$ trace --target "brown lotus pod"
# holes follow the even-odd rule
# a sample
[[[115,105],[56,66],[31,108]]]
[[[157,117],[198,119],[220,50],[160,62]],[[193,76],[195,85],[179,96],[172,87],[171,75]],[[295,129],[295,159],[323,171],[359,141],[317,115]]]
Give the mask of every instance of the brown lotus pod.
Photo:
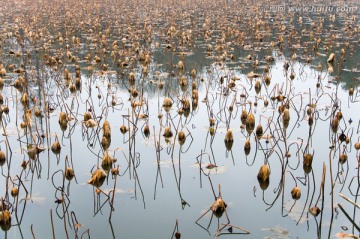
[[[107,172],[111,169],[112,165],[112,159],[108,153],[109,152],[106,152],[103,157],[102,160],[101,167],[105,170],[103,171]]]
[[[264,81],[267,86],[269,86],[271,82],[271,77],[268,75],[264,77]]]
[[[93,185],[93,186],[99,188],[97,187],[101,187],[104,182],[106,178],[106,175],[103,170],[99,169],[96,170],[96,171],[92,173],[92,177],[91,178],[87,183]]]
[[[308,125],[311,126],[312,126],[314,121],[314,117],[312,116],[310,116],[308,120]]]
[[[341,154],[340,154],[339,158],[339,162],[340,164],[344,164],[347,160],[348,158],[347,154],[343,153]]]
[[[198,100],[199,96],[198,95],[198,91],[195,89],[193,89],[192,92],[192,97],[193,101],[196,100]]]
[[[331,53],[328,58],[327,61],[327,62],[331,63],[334,62],[335,58],[335,54],[333,53]]]
[[[0,76],[6,76],[6,69],[5,68],[1,68],[0,71]]]
[[[256,94],[260,94],[259,93],[261,89],[261,84],[260,80],[257,80],[255,83],[255,88],[254,86]]]
[[[143,132],[146,138],[147,137],[148,138],[150,134],[150,128],[148,124],[146,124],[143,130]]]
[[[345,140],[345,143],[348,144],[350,143],[350,137],[348,135]]]
[[[23,93],[21,98],[21,102],[23,106],[27,108],[29,104],[29,99],[27,94],[25,93]]]
[[[173,136],[173,132],[172,132],[170,127],[168,126],[166,126],[164,130],[164,134],[162,135],[166,138],[169,138]]]
[[[61,127],[62,126],[67,126],[68,122],[68,120],[67,116],[65,112],[60,112],[59,116],[59,120],[58,121]]]
[[[185,87],[189,86],[188,85],[188,81],[186,77],[184,76],[183,75],[180,79],[180,86]]]
[[[215,119],[214,118],[210,118],[209,120],[210,126],[211,127],[215,125]]]
[[[192,81],[192,90],[196,90],[197,88],[197,83],[194,81]]]
[[[56,139],[51,146],[51,149],[54,154],[59,154],[61,150],[61,146],[58,140]]]
[[[71,181],[75,175],[74,172],[74,170],[72,168],[68,167],[66,167],[65,174],[65,178],[69,181]]]
[[[8,231],[11,227],[11,213],[7,210],[2,210],[4,211],[0,212],[0,226],[3,231]]]
[[[210,135],[213,136],[215,133],[215,128],[214,127],[210,127],[209,130]]]
[[[221,216],[222,216],[226,209],[227,205],[222,198],[219,198],[212,204],[211,209],[213,213],[217,218],[221,218]]]
[[[300,199],[301,195],[301,191],[300,188],[298,188],[297,186],[292,189],[291,194],[293,199],[296,200]]]
[[[312,166],[313,156],[312,154],[304,154],[303,157],[303,164],[304,166],[308,166],[310,167]]]
[[[135,74],[132,72],[130,72],[128,78],[129,83],[130,85],[134,85],[135,83]]]
[[[181,233],[180,232],[176,232],[175,234],[175,238],[178,239],[182,238],[181,237]]]
[[[360,150],[360,142],[356,142],[354,145],[354,146],[356,150]]]
[[[0,151],[0,166],[3,166],[4,165],[6,161],[6,157],[5,153],[1,150]]]
[[[258,180],[264,182],[264,181],[268,181],[269,180],[270,172],[269,166],[267,164],[263,164],[260,168],[257,176]]]
[[[226,133],[224,141],[227,142],[233,142],[234,141],[233,134],[231,129],[228,129]]]
[[[107,138],[111,138],[111,128],[110,124],[106,119],[103,124],[102,131],[103,129],[103,136]]]
[[[7,114],[9,113],[9,109],[8,105],[4,105],[3,110],[4,113]]]
[[[184,132],[185,131],[180,131],[178,134],[178,141],[180,145],[183,145],[184,144],[186,140],[186,136]]]
[[[103,136],[101,140],[101,145],[104,150],[107,150],[110,146],[111,142],[111,138],[106,138],[108,137]]]
[[[119,169],[117,168],[112,168],[111,170],[111,174],[114,175],[118,175],[119,173]]]
[[[127,133],[128,132],[128,128],[124,125],[123,124],[120,128],[120,132],[123,134]]]
[[[84,121],[86,121],[90,119],[92,119],[91,113],[88,111],[86,111],[84,115]]]
[[[309,210],[310,214],[314,216],[315,217],[316,217],[320,214],[321,210],[316,206],[315,206],[311,208],[309,208]]]
[[[248,138],[245,142],[244,149],[245,154],[248,155],[249,155],[251,148],[251,144],[249,139]]]
[[[17,197],[19,192],[18,188],[17,187],[13,187],[11,190],[11,196],[13,197]]]
[[[338,129],[339,123],[339,119],[335,116],[332,122],[331,121],[331,126],[333,133],[336,133]]]
[[[195,78],[197,74],[197,70],[195,68],[191,70],[190,74],[192,78]]]
[[[265,99],[264,102],[264,106],[267,107],[269,103],[268,99]]]
[[[261,138],[263,134],[263,129],[261,124],[259,124],[256,129],[255,131],[257,138]]]
[[[348,92],[349,96],[353,96],[354,92],[354,88],[349,88]]]
[[[171,108],[173,103],[172,102],[170,98],[168,97],[167,96],[164,100],[162,105],[166,112],[170,112],[169,111]]]
[[[183,70],[184,68],[184,63],[181,61],[179,61],[177,65],[177,67],[179,70]]]
[[[254,129],[255,125],[255,119],[254,115],[250,112],[251,113],[248,113],[245,124],[246,126],[246,131],[249,133],[247,134],[251,134]]]
[[[343,116],[341,111],[338,111],[336,115],[336,117],[339,119],[337,120],[341,120],[343,117]]]
[[[282,118],[285,128],[287,128],[288,124],[289,126],[290,116],[289,109],[285,108],[287,109],[284,109],[282,116]]]

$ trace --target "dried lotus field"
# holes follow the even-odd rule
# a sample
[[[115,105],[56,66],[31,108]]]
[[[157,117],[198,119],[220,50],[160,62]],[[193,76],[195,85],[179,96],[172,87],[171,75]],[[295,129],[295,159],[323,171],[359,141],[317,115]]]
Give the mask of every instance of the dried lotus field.
[[[360,87],[360,1],[304,1],[166,0],[2,0],[0,11],[0,216],[1,238],[222,238],[329,238],[334,239],[359,238],[360,232]]]

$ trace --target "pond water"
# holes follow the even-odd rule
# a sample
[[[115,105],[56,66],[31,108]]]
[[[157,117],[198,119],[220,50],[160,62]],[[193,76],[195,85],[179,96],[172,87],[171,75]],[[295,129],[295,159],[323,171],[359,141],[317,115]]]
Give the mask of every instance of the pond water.
[[[20,0],[5,2],[0,14],[1,28],[1,68],[7,71],[2,76],[2,118],[0,147],[6,158],[1,167],[0,191],[2,209],[0,223],[5,238],[175,238],[175,232],[180,232],[182,238],[212,238],[224,236],[228,238],[343,238],[345,234],[359,235],[357,202],[359,193],[359,112],[359,11],[317,12],[265,11],[267,3],[221,1],[186,1],[181,3],[169,1],[77,1],[53,2]],[[11,222],[6,222],[7,211],[11,216]],[[347,3],[355,9],[356,3]]]

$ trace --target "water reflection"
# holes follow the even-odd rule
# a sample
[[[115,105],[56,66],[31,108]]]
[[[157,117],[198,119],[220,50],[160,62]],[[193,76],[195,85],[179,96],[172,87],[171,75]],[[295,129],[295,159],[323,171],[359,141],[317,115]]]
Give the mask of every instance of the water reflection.
[[[41,0],[33,2],[22,1],[7,2],[0,12],[3,22],[1,31],[0,98],[3,137],[0,143],[0,161],[2,176],[0,225],[6,237],[58,237],[67,238],[114,237],[169,237],[175,221],[172,237],[218,237],[228,235],[261,238],[266,236],[334,238],[344,232],[358,234],[356,207],[359,187],[358,172],[359,129],[356,108],[359,96],[357,86],[358,21],[355,16],[342,14],[328,15],[317,13],[245,12],[236,4],[209,1],[181,2],[143,2],[99,1],[44,4]],[[218,186],[218,194],[214,191],[213,183]]]

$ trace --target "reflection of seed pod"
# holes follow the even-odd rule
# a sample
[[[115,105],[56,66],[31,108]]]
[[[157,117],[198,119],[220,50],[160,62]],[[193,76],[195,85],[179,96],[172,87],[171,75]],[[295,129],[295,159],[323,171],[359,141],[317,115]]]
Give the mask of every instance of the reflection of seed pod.
[[[175,234],[175,238],[178,239],[182,238],[181,237],[181,233],[180,232],[176,232]]]
[[[313,116],[310,116],[308,120],[309,127],[310,126],[314,125],[313,124],[314,118]]]
[[[347,161],[348,157],[347,154],[340,154],[339,158],[339,162],[342,164],[343,164]]]
[[[103,171],[107,172],[111,169],[112,165],[112,159],[108,153],[109,152],[106,152],[103,157],[102,160],[101,167],[105,170]]]
[[[246,121],[246,129],[249,135],[250,134],[251,134],[254,129],[255,125],[255,119],[254,115],[250,112],[247,116]]]
[[[348,92],[349,96],[353,96],[354,93],[354,89],[353,88],[349,88]]]
[[[338,138],[340,142],[344,142],[345,141],[347,137],[344,133],[343,131],[339,136]]]
[[[102,131],[103,129],[103,136],[107,138],[110,138],[111,136],[111,128],[109,123],[106,119],[103,124]]]
[[[130,72],[128,78],[129,83],[130,85],[134,85],[135,83],[135,74],[132,72]]]
[[[335,116],[332,122],[331,121],[331,126],[333,133],[336,133],[338,129],[339,121],[339,119]]]
[[[304,166],[308,166],[310,167],[312,166],[313,156],[314,155],[308,154],[304,154],[303,157],[303,164]]]
[[[259,181],[267,181],[269,180],[270,172],[269,166],[266,164],[264,164],[260,167],[257,177]]]
[[[3,166],[5,164],[6,160],[6,156],[4,152],[0,150],[0,166]]]
[[[267,107],[269,103],[267,99],[265,99],[264,102],[264,106]]]
[[[348,144],[350,143],[350,137],[348,135],[345,140],[345,143]]]
[[[148,124],[146,124],[143,130],[143,132],[146,138],[147,137],[148,138],[150,134],[150,129]]]
[[[295,74],[293,73],[290,74],[290,78],[292,81],[295,77]]]
[[[106,150],[110,147],[111,141],[111,139],[104,136],[103,136],[101,140],[101,145],[104,150]]]
[[[321,211],[316,205],[315,207],[309,208],[309,210],[310,214],[311,214],[315,217],[319,215]]]
[[[259,124],[257,127],[255,133],[256,131],[256,135],[258,138],[262,138],[261,137],[263,134],[263,130],[262,125]]]
[[[167,138],[169,138],[173,136],[173,134],[169,126],[166,126],[164,130],[164,132],[163,136]]]
[[[182,131],[181,130],[178,134],[178,141],[180,145],[183,145],[184,144],[186,140],[186,136],[184,132]]]
[[[224,141],[227,142],[233,142],[234,141],[233,134],[231,130],[232,129],[228,129],[226,133]]]
[[[255,90],[256,94],[260,94],[259,93],[261,89],[261,83],[258,79],[255,84]]]
[[[65,112],[60,112],[59,118],[59,122],[60,126],[64,126],[67,125],[68,121],[67,116]]]
[[[249,139],[248,138],[245,142],[244,149],[245,154],[248,155],[249,155],[251,148],[251,144]]]
[[[337,120],[341,120],[343,117],[343,116],[341,111],[338,111],[336,115],[336,117],[339,119]]]
[[[215,133],[215,128],[214,127],[210,127],[209,130],[211,136],[213,136]]]
[[[290,119],[290,114],[288,109],[284,109],[282,117],[284,126],[286,128],[288,127]]]
[[[56,142],[55,140],[51,146],[51,149],[54,154],[59,154],[61,150],[61,146],[58,140],[56,140]]]
[[[11,196],[13,197],[17,197],[18,195],[18,193],[19,191],[17,187],[13,187],[11,190]]]
[[[241,120],[242,124],[246,124],[247,115],[248,115],[247,111],[245,110],[243,110],[241,116]]]
[[[189,86],[188,85],[188,81],[186,77],[184,76],[183,75],[180,79],[180,86],[185,87]]]
[[[124,134],[128,131],[128,128],[124,125],[123,124],[120,128],[121,133]]]
[[[65,171],[65,178],[69,181],[71,181],[74,176],[75,176],[74,171],[72,168],[68,167],[67,167]]]
[[[265,76],[264,80],[266,85],[269,86],[271,82],[271,78],[268,74],[267,76]]]
[[[296,200],[300,199],[301,195],[301,191],[300,188],[296,187],[294,187],[291,192],[292,197],[295,201]]]
[[[354,146],[356,150],[360,150],[360,142],[358,142],[354,144]]]
[[[215,125],[215,119],[214,118],[210,118],[209,120],[210,126],[211,127]]]

